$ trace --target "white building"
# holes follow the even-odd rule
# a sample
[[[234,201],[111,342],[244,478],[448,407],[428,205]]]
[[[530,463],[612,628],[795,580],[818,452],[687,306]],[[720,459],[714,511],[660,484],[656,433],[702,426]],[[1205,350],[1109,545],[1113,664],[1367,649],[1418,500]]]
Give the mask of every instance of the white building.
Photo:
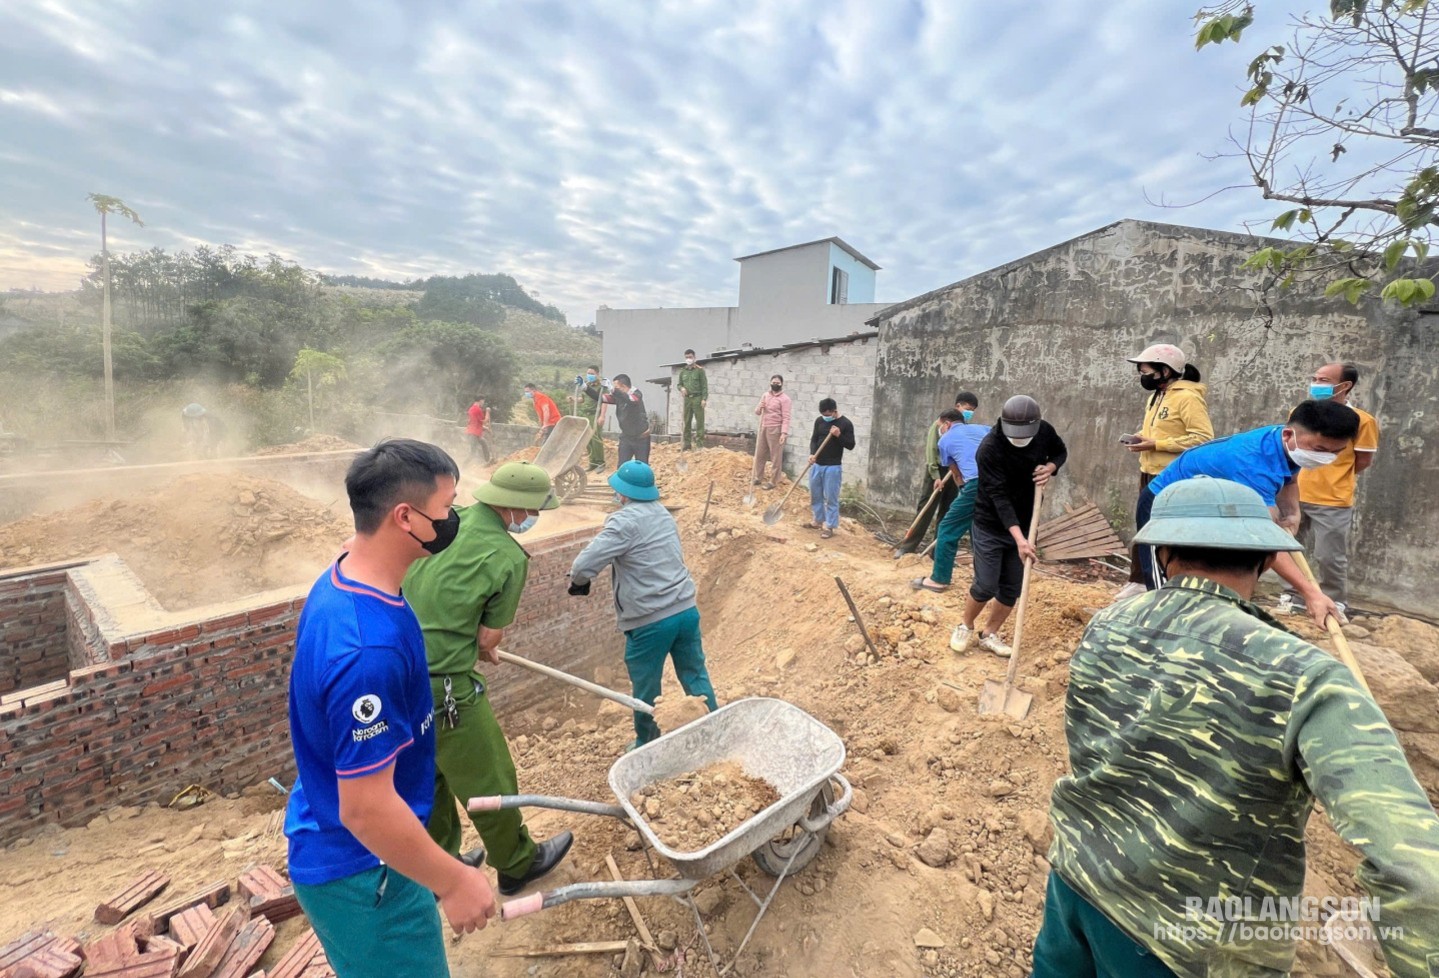
[[[874,302],[876,264],[836,236],[734,259],[741,265],[738,306],[664,309],[599,309],[594,322],[603,335],[602,370],[607,377],[625,372],[641,390],[652,415],[666,418],[670,365],[680,359],[685,348],[694,348],[701,359],[742,348],[772,348],[866,331],[865,322],[888,305]]]

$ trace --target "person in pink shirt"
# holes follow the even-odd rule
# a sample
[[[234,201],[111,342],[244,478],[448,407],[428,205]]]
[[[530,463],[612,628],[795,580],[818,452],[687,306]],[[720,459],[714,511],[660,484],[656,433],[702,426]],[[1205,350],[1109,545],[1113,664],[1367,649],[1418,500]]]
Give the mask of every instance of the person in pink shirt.
[[[760,427],[757,440],[752,483],[759,486],[763,480],[763,488],[771,489],[781,480],[783,453],[791,422],[791,399],[783,390],[784,378],[777,374],[770,377],[770,389],[762,397],[754,413],[760,418]],[[768,480],[764,479],[767,461],[773,466]]]

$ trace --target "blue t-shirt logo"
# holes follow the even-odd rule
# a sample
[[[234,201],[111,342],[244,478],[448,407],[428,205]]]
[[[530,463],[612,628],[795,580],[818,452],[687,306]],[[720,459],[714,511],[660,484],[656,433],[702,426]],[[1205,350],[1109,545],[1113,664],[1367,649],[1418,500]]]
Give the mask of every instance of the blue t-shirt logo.
[[[352,707],[352,714],[357,721],[367,726],[375,721],[379,717],[382,707],[380,698],[372,694],[366,694],[355,701]]]

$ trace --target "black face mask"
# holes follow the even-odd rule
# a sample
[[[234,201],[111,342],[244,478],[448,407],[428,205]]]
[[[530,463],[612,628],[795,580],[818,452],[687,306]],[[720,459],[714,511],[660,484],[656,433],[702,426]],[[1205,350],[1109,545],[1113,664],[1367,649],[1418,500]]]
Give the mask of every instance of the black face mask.
[[[782,390],[782,384],[778,384],[772,383],[770,386],[771,391],[777,393]]]
[[[1139,376],[1139,381],[1143,389],[1147,391],[1154,391],[1158,390],[1163,382],[1162,378],[1156,374],[1147,374],[1141,373]]]
[[[422,541],[411,532],[410,535],[429,553],[433,555],[438,554],[444,550],[456,539],[460,525],[460,517],[455,509],[451,506],[446,517],[437,521],[417,509],[411,511],[422,516],[431,523],[437,535],[432,540]]]

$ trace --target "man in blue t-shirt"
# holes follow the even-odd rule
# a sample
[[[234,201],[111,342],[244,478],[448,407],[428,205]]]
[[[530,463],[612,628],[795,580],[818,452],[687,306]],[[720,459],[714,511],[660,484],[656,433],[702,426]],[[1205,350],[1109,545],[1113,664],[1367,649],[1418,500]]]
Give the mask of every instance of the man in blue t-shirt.
[[[912,588],[941,592],[949,590],[959,542],[971,527],[978,484],[977,449],[990,430],[991,426],[968,422],[960,408],[942,412],[939,419],[941,434],[938,444],[939,462],[953,483],[960,488],[937,528],[933,564],[930,576],[910,581]]]
[[[357,532],[348,549],[313,585],[299,620],[290,685],[289,716],[298,774],[285,816],[289,870],[299,900],[339,978],[404,975],[449,976],[438,910],[443,910],[456,934],[483,928],[497,908],[485,874],[449,855],[430,839],[425,826],[434,798],[435,739],[432,699],[422,631],[400,590],[404,575],[413,561],[442,550],[454,539],[460,523],[452,505],[459,470],[447,454],[429,443],[398,439],[383,442],[355,458],[345,481]]]
[[[1286,424],[1268,426],[1218,439],[1187,450],[1150,481],[1144,491],[1155,497],[1170,484],[1194,477],[1222,478],[1253,488],[1269,507],[1276,523],[1292,533],[1297,530],[1300,516],[1297,475],[1302,468],[1315,468],[1330,464],[1358,433],[1358,415],[1337,402],[1309,400],[1299,404]],[[1342,611],[1303,574],[1287,552],[1277,555],[1273,570],[1304,598],[1307,610],[1322,628],[1328,615],[1344,622]],[[1151,590],[1160,586],[1163,568],[1153,563],[1155,579],[1148,584]]]

